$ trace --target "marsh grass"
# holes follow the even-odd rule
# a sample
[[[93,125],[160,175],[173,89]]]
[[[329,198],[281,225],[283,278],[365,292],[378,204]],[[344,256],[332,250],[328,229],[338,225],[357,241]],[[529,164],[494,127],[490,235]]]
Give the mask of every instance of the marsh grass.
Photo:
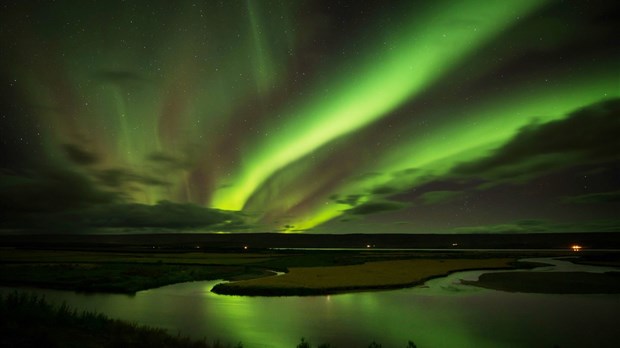
[[[396,260],[388,261],[370,262],[358,265],[353,265],[326,267],[312,267],[290,268],[289,272],[283,275],[219,284],[212,291],[223,294],[274,296],[291,295],[312,295],[361,290],[397,288],[419,284],[426,280],[451,273],[456,271],[478,269],[505,269],[510,268],[514,259],[502,258],[492,259],[449,259],[445,260],[431,259]]]
[[[0,284],[7,286],[29,286],[90,292],[134,293],[138,291],[181,282],[220,279],[233,279],[240,276],[251,277],[264,275],[261,267],[254,267],[253,264],[271,260],[269,254],[209,253],[192,252],[186,253],[134,252],[115,252],[56,250],[4,249],[0,254]]]
[[[0,262],[9,263],[31,262],[48,263],[78,263],[82,264],[107,262],[108,263],[141,263],[166,264],[211,265],[243,265],[260,262],[264,262],[270,260],[273,256],[268,254],[248,253],[214,253],[192,252],[170,252],[166,253],[158,252],[128,252],[61,250],[41,250],[19,249],[3,249],[0,255]]]
[[[107,263],[91,264],[69,263],[25,263],[23,264],[0,264],[0,283],[4,285],[25,285],[30,286],[92,292],[134,293],[137,291],[182,282],[198,280],[211,280],[237,276],[248,271],[245,266],[216,266],[153,264],[139,264]]]

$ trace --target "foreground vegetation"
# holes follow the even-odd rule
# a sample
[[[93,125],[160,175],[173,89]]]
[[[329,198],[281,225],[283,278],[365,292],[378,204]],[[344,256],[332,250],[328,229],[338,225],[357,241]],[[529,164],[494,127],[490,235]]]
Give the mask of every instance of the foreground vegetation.
[[[354,291],[397,288],[416,285],[435,277],[443,276],[456,271],[478,269],[502,269],[513,268],[514,259],[506,258],[493,258],[491,259],[419,259],[370,262],[358,265],[337,266],[329,267],[309,267],[291,268],[289,272],[283,275],[219,284],[214,287],[213,291],[220,294],[274,296],[297,295],[314,295],[340,293]]]
[[[91,312],[78,312],[69,308],[65,305],[53,306],[41,298],[23,294],[14,293],[0,297],[0,347],[79,347],[88,348],[111,347],[152,347],[215,348],[232,347],[215,342],[211,345],[204,341],[196,341],[179,335],[171,336],[164,329],[151,328],[110,319],[103,315]]]

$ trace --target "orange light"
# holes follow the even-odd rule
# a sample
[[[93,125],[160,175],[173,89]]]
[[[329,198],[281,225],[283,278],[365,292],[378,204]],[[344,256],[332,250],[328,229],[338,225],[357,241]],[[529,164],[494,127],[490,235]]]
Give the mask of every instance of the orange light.
[[[578,245],[574,244],[576,245],[572,245],[571,247],[572,251],[578,252],[579,251],[582,249],[582,246]]]

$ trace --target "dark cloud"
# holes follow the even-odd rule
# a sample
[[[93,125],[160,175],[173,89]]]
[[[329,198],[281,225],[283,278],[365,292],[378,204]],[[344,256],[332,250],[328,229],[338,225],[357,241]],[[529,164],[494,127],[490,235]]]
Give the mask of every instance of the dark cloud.
[[[129,183],[137,183],[149,186],[168,186],[170,183],[160,179],[151,176],[138,174],[128,170],[117,168],[113,169],[109,169],[100,171],[95,173],[95,177],[104,185],[111,188],[120,188]]]
[[[442,191],[430,191],[423,194],[418,197],[422,203],[427,205],[444,203],[452,201],[461,197],[464,195],[464,192],[458,191],[440,190]]]
[[[70,212],[80,211],[98,205],[113,204],[121,200],[118,194],[98,189],[90,179],[79,172],[54,168],[40,168],[32,171],[0,175],[0,228],[37,228],[50,231],[75,225],[75,219],[64,217]]]
[[[366,215],[378,213],[403,209],[409,205],[406,203],[394,201],[373,201],[371,202],[367,202],[344,211],[345,213],[353,215]]]
[[[343,196],[335,195],[331,196],[330,199],[337,203],[345,205],[354,206],[358,204],[360,200],[364,197],[364,195],[358,194],[351,194],[349,195]]]
[[[371,192],[371,193],[379,195],[386,195],[393,194],[399,192],[399,188],[383,185],[384,186],[379,186],[374,188]]]
[[[502,224],[485,225],[477,226],[470,226],[454,228],[453,231],[459,233],[487,233],[491,234],[514,233],[529,233],[562,232],[616,232],[620,231],[620,218],[613,220],[601,220],[578,222],[561,223],[545,220],[522,220],[514,222]]]
[[[131,183],[160,186],[166,184],[160,180],[117,169],[98,172],[99,183],[80,171],[48,167],[35,170],[19,172],[4,170],[0,173],[0,228],[35,229],[41,231],[79,232],[94,228],[117,228],[126,229],[139,228],[192,229],[207,229],[213,231],[228,231],[248,229],[252,227],[246,224],[247,217],[241,213],[216,210],[192,204],[163,201],[153,205],[139,204],[127,202],[124,196],[114,191],[118,186]]]
[[[459,165],[453,169],[451,174],[458,176],[467,176],[480,177],[497,182],[508,181],[526,181],[545,173],[567,167],[587,163],[596,163],[620,158],[620,99],[614,99],[586,107],[574,112],[564,119],[541,124],[535,123],[522,128],[514,138],[487,157],[479,160]]]
[[[47,168],[13,175],[1,175],[0,180],[0,206],[3,212],[8,214],[24,212],[50,212],[81,208],[97,204],[105,204],[117,201],[118,195],[97,189],[92,181],[87,177],[77,172],[73,171],[51,168]]]
[[[575,196],[567,197],[563,200],[565,203],[578,204],[586,204],[609,203],[615,203],[620,202],[620,191],[615,191],[611,192],[602,192]]]
[[[155,205],[136,204],[124,202],[119,194],[99,189],[92,180],[78,172],[63,170],[47,169],[34,172],[15,174],[0,174],[0,228],[35,229],[41,231],[79,232],[94,228],[175,228],[180,229],[203,228],[215,231],[247,230],[250,226],[245,223],[246,217],[240,213],[207,208],[198,205],[163,201]]]
[[[153,153],[148,156],[148,160],[161,166],[166,167],[170,169],[186,169],[191,167],[192,165],[188,160],[184,158],[180,158],[175,156],[159,152]]]
[[[239,230],[247,227],[241,214],[208,208],[192,204],[162,201],[155,205],[135,204],[120,204],[100,205],[78,212],[82,217],[82,223],[90,227],[115,227],[138,228],[152,227],[171,228],[208,228],[212,230]]]
[[[85,150],[74,144],[64,144],[62,147],[65,153],[70,160],[75,163],[79,165],[86,165],[86,166],[95,164],[99,161],[99,157],[93,153]]]

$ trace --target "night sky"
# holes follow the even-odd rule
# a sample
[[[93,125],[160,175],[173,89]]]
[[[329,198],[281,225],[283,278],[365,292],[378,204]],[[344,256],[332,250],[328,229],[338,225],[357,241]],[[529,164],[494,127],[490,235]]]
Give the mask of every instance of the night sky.
[[[76,232],[184,231],[350,233],[474,233],[620,231],[620,2],[616,1],[301,1],[75,1],[1,1],[0,23],[0,230]]]

